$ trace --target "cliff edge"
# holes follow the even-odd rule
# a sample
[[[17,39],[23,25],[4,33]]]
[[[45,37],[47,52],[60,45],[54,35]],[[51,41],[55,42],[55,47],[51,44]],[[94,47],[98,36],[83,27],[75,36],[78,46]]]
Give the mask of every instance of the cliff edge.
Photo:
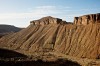
[[[91,14],[78,17],[75,17],[74,20],[74,24],[79,25],[85,25],[97,23],[100,23],[100,13],[96,13],[98,14]]]
[[[42,25],[55,24],[66,24],[68,22],[61,20],[63,19],[51,17],[52,16],[46,16],[48,17],[44,17],[38,20],[34,20],[29,23],[32,25]]]

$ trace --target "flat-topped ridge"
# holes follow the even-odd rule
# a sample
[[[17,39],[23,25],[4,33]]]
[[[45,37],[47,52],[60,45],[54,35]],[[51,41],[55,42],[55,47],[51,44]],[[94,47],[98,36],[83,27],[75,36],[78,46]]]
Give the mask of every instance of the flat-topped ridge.
[[[79,17],[75,17],[74,20],[74,24],[80,25],[83,24],[84,25],[96,23],[100,23],[100,13],[96,13],[98,14],[94,14],[84,15]]]
[[[77,17],[74,17],[74,22],[73,23],[71,22],[69,23],[65,21],[62,20],[62,19],[49,16],[41,18],[41,19],[30,21],[30,24],[33,25],[42,25],[55,24],[70,24],[71,23],[71,24],[80,25],[85,25],[97,23],[100,23],[100,13],[96,13],[98,14],[90,14]]]
[[[55,18],[50,16],[46,16],[48,17],[44,17],[38,20],[34,20],[29,23],[32,25],[42,25],[55,24],[66,24],[66,21],[63,21],[63,20],[59,18]]]

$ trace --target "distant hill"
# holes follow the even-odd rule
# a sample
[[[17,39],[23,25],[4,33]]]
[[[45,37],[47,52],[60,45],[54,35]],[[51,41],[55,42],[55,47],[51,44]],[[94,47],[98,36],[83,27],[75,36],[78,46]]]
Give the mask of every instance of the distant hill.
[[[23,28],[19,28],[11,25],[6,25],[0,24],[0,36],[2,36],[9,33],[13,32],[17,32],[21,30]]]

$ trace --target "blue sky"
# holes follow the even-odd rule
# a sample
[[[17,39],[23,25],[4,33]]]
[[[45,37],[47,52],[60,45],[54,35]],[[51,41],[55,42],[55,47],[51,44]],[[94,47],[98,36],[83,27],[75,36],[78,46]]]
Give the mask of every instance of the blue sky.
[[[100,0],[0,0],[0,24],[7,24],[14,25],[18,27],[27,27],[29,25],[30,21],[38,19],[42,17],[49,16],[51,16],[61,18],[64,20],[69,21],[67,22],[71,21],[72,22],[75,16],[79,16],[87,14],[98,13],[100,13]]]

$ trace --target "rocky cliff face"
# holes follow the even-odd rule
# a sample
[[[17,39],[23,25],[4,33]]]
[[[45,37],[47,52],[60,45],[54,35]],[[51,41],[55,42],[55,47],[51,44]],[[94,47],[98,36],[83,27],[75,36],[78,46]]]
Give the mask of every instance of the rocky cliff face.
[[[100,13],[96,14],[94,14],[86,15],[78,17],[75,17],[74,20],[74,24],[81,25],[86,25],[96,23],[100,23]]]
[[[47,17],[34,21],[32,21],[30,26],[29,26],[25,29],[17,33],[7,35],[0,39],[0,47],[4,47],[17,50],[24,50],[24,52],[27,51],[30,53],[37,52],[47,52],[58,51],[59,53],[63,53],[63,54],[75,57],[84,58],[88,58],[99,59],[100,57],[100,26],[99,22],[100,18],[99,14],[95,14],[91,15],[88,15],[80,17],[76,17],[73,25],[71,24],[67,24],[60,19],[57,18]],[[79,26],[80,24],[84,24],[80,26]],[[91,23],[93,24],[90,24]],[[75,25],[76,24],[78,25]]]
[[[62,21],[62,19],[56,18],[49,16],[45,17],[44,17],[38,20],[31,21],[30,24],[33,25],[42,25],[55,24],[66,24],[67,22],[66,21]]]

